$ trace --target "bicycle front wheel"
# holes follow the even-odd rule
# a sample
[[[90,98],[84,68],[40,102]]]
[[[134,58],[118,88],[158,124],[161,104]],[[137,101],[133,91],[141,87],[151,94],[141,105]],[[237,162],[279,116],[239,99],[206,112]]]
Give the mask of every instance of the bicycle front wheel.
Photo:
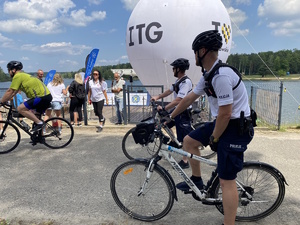
[[[71,124],[66,120],[62,118],[54,117],[45,121],[45,123],[42,130],[43,134],[44,144],[48,147],[53,149],[57,149],[65,147],[71,142],[74,136],[74,130]]]
[[[285,190],[284,179],[277,174],[279,173],[276,172],[267,165],[262,163],[246,163],[241,171],[237,175],[236,179],[243,187],[245,190],[244,192],[238,185],[237,187],[239,195],[239,203],[236,217],[236,221],[255,221],[266,217],[275,211],[281,204],[284,198]],[[219,183],[219,179],[217,179],[214,185],[215,191],[215,197],[221,197],[222,193]],[[216,205],[217,209],[223,214],[223,205]]]
[[[129,159],[146,158],[150,158],[157,152],[161,145],[161,140],[159,137],[155,137],[154,142],[148,144],[144,146],[135,143],[132,133],[133,132],[135,128],[131,128],[124,136],[122,142],[122,149],[125,156]]]
[[[4,154],[12,151],[19,145],[21,136],[20,137],[20,133],[17,127],[13,124],[9,122],[4,121],[0,121],[0,154]]]
[[[199,147],[199,148],[201,156],[202,157],[208,159],[209,159],[213,157],[218,153],[216,152],[212,150],[211,150],[210,146],[203,146]],[[197,123],[194,125],[192,126],[196,129],[204,124],[206,122],[200,122],[198,123]]]
[[[170,211],[173,205],[174,201],[173,189],[174,187],[162,170],[156,166],[154,168],[150,179],[146,181],[146,171],[148,163],[144,161],[130,161],[120,165],[114,172],[112,175],[110,185],[112,195],[117,205],[129,216],[138,220],[149,222],[161,219]]]

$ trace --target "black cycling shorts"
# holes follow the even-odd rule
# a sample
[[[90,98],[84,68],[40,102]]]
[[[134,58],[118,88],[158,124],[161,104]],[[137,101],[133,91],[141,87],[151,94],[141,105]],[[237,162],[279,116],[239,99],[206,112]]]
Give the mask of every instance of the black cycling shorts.
[[[49,94],[47,95],[42,97],[38,97],[30,99],[24,102],[25,107],[30,110],[33,109],[40,113],[44,113],[46,110],[47,109],[51,106],[52,96],[53,95]]]

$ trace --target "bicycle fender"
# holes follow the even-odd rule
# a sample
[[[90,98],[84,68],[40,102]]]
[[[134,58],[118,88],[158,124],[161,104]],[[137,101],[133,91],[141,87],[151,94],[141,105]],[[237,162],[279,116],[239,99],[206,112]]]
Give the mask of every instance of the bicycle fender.
[[[257,165],[261,167],[264,167],[270,170],[271,170],[277,174],[286,185],[288,185],[288,183],[287,183],[285,178],[281,172],[276,168],[269,164],[263,162],[253,161],[247,161],[249,162],[244,162],[243,166],[244,165],[245,166],[253,164]]]
[[[172,189],[173,195],[175,200],[178,201],[177,195],[177,191],[176,188],[175,183],[172,177],[167,170],[163,167],[156,163],[154,163],[156,168],[159,170],[161,170],[167,178],[171,183],[172,185]],[[137,158],[138,159],[134,159],[134,160],[144,162],[148,162],[149,164],[149,159]]]

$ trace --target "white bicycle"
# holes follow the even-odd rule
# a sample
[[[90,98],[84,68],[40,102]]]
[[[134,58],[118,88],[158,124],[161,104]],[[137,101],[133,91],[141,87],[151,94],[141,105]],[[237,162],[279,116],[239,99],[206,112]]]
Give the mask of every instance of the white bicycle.
[[[197,200],[208,205],[215,205],[220,212],[224,214],[222,203],[222,191],[220,187],[219,178],[216,169],[212,172],[211,177],[205,186],[204,190],[199,190],[172,156],[169,152],[174,152],[187,157],[192,158],[206,164],[216,167],[216,162],[194,155],[182,150],[167,145],[168,139],[161,130],[162,124],[154,129],[154,123],[149,122],[150,130],[160,137],[162,143],[157,151],[151,159],[137,159],[126,162],[117,167],[112,175],[110,185],[112,195],[117,205],[127,214],[135,219],[148,222],[158,220],[167,215],[172,208],[174,200],[178,200],[174,181],[169,172],[159,164],[160,159],[165,159],[189,186],[192,189],[184,194],[191,194]],[[245,162],[242,170],[237,175],[236,182],[239,195],[239,202],[236,219],[238,221],[255,221],[263,218],[273,213],[281,204],[285,195],[285,187],[286,181],[283,175],[279,170],[268,164],[261,162]],[[149,136],[154,134],[148,132]]]

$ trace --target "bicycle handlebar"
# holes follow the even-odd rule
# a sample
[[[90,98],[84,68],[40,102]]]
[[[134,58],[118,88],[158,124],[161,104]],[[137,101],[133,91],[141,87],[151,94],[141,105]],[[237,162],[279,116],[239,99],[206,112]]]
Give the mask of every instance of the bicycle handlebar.
[[[5,102],[0,102],[0,107],[2,107],[2,106],[7,109],[11,110],[12,109],[12,105]],[[4,112],[0,111],[2,112],[0,113],[6,113]]]

